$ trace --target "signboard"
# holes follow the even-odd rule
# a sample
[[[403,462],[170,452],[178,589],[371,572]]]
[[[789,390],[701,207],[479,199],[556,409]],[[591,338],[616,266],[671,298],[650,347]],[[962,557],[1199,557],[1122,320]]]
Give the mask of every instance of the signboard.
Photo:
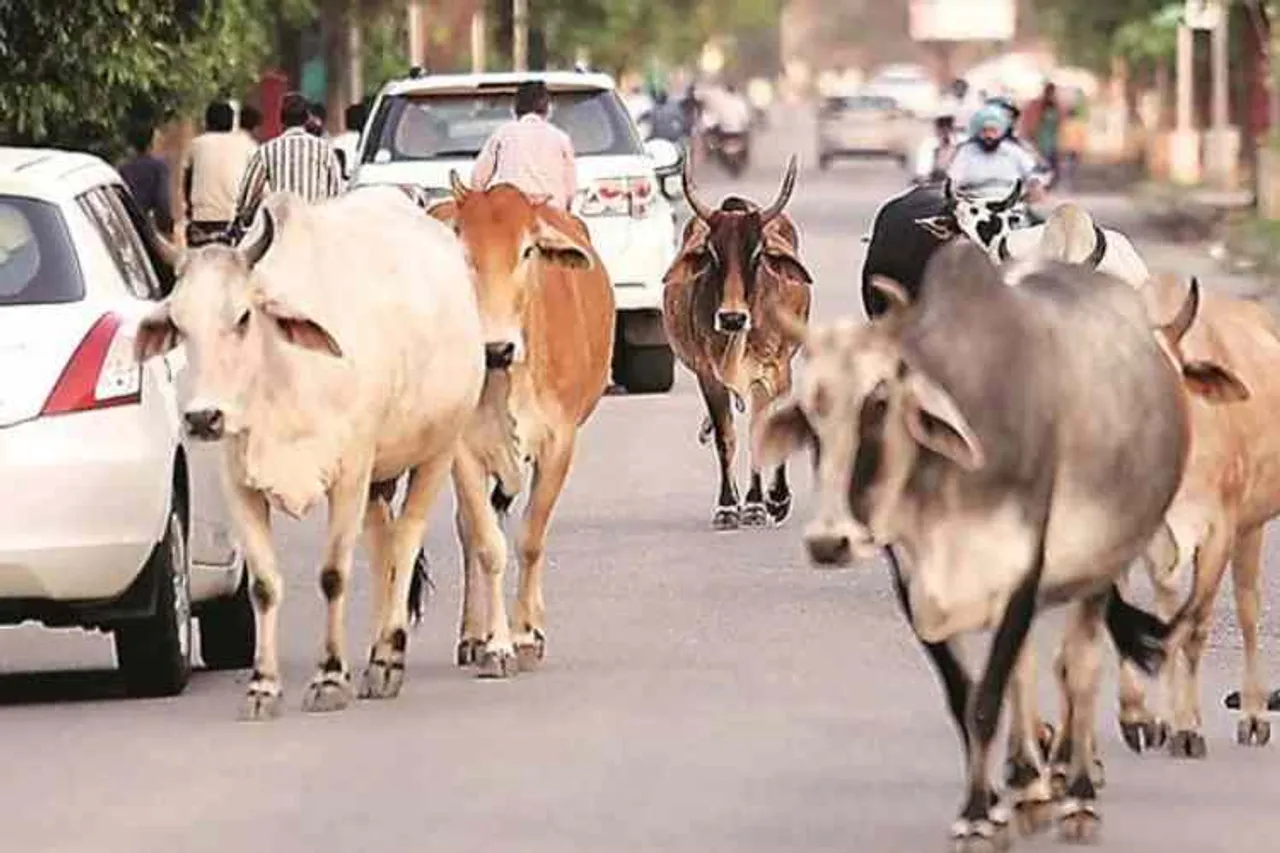
[[[911,38],[916,41],[943,41],[952,42],[975,41],[1008,41],[1014,37],[1016,20],[1015,0],[909,0],[909,30]]]
[[[1193,30],[1209,31],[1216,30],[1223,18],[1223,9],[1221,3],[1216,0],[1186,0],[1184,18],[1186,25]]]

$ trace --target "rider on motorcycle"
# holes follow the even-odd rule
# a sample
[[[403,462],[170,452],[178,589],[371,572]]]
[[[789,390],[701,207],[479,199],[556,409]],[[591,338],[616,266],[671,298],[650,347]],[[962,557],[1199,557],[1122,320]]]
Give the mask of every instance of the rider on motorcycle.
[[[1034,202],[1042,198],[1045,180],[1037,158],[1030,150],[1010,135],[1012,123],[1008,110],[989,103],[975,113],[970,123],[970,137],[959,145],[946,174],[957,193],[987,197],[1007,193],[1017,181],[1022,181],[1028,200]]]
[[[681,104],[671,101],[665,90],[658,90],[653,94],[654,106],[646,115],[650,129],[648,138],[664,139],[678,145],[683,143],[689,132],[685,112]]]
[[[921,142],[916,151],[914,169],[914,179],[917,184],[942,182],[946,177],[948,167],[960,141],[960,136],[955,127],[955,117],[951,110],[944,108],[934,118],[934,132]]]

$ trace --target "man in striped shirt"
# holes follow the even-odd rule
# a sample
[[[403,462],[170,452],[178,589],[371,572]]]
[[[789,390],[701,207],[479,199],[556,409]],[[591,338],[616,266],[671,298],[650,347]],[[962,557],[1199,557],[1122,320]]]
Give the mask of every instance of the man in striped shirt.
[[[247,228],[267,190],[291,192],[312,203],[342,194],[344,187],[341,165],[329,140],[309,134],[306,129],[311,106],[301,93],[292,92],[284,97],[280,117],[285,128],[281,135],[261,145],[249,162],[242,180],[236,208],[236,221],[241,228]]]

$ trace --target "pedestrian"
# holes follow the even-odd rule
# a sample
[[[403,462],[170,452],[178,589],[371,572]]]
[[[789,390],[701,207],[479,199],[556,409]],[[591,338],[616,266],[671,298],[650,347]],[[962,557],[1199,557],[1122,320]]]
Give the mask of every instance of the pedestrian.
[[[262,123],[263,117],[259,109],[248,103],[242,105],[240,112],[239,123],[240,131],[254,143],[255,147],[261,141],[258,137],[258,130]]]
[[[131,121],[132,126],[127,132],[127,140],[134,155],[120,165],[118,171],[138,206],[156,230],[166,238],[172,240],[174,224],[171,207],[170,171],[166,162],[154,154],[152,149],[155,133],[154,124],[150,121]]]
[[[283,100],[280,117],[285,130],[281,135],[261,145],[251,157],[237,196],[235,225],[244,229],[252,220],[265,194],[269,191],[285,191],[293,193],[311,203],[339,195],[345,189],[341,167],[331,142],[308,131],[305,127],[312,115],[307,99],[298,92],[289,92]]]
[[[1063,120],[1063,111],[1057,98],[1055,83],[1046,82],[1040,97],[1032,101],[1024,112],[1023,119],[1023,137],[1032,143],[1047,163],[1054,173],[1050,186],[1057,181],[1056,174],[1059,167],[1060,130]]]
[[[1061,146],[1063,165],[1063,179],[1067,188],[1073,190],[1077,188],[1079,167],[1087,145],[1088,127],[1083,108],[1078,102],[1068,110],[1061,131]]]
[[[568,212],[576,192],[576,172],[574,147],[568,134],[550,123],[550,94],[543,81],[526,81],[517,88],[514,107],[515,119],[500,125],[484,144],[473,167],[472,183],[481,189],[497,183],[508,183],[515,186],[536,202],[544,202]]]
[[[193,139],[184,159],[183,170],[183,194],[187,219],[186,234],[187,245],[193,248],[224,239],[235,214],[237,191],[258,145],[250,137],[234,129],[234,109],[228,102],[220,100],[210,103],[206,110],[204,132]]]
[[[345,131],[333,140],[333,144],[342,163],[344,176],[350,179],[351,173],[358,161],[357,147],[366,116],[366,106],[364,102],[350,104],[346,109],[344,115]]]
[[[951,160],[955,153],[958,140],[955,124],[955,117],[948,103],[934,118],[934,132],[921,142],[916,152],[914,174],[916,182],[922,184],[937,183],[945,180]]]

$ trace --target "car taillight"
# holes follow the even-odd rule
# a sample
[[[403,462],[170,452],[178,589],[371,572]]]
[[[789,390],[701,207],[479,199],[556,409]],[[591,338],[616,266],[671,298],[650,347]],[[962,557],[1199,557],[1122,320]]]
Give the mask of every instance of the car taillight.
[[[653,205],[655,188],[653,179],[647,177],[632,177],[619,179],[603,179],[592,182],[585,190],[580,211],[582,216],[630,216],[634,218],[643,218],[649,214]]]
[[[114,313],[107,313],[95,322],[68,361],[43,408],[41,415],[56,415],[137,403],[141,400],[142,369],[133,356],[133,336],[121,333],[123,319]]]

